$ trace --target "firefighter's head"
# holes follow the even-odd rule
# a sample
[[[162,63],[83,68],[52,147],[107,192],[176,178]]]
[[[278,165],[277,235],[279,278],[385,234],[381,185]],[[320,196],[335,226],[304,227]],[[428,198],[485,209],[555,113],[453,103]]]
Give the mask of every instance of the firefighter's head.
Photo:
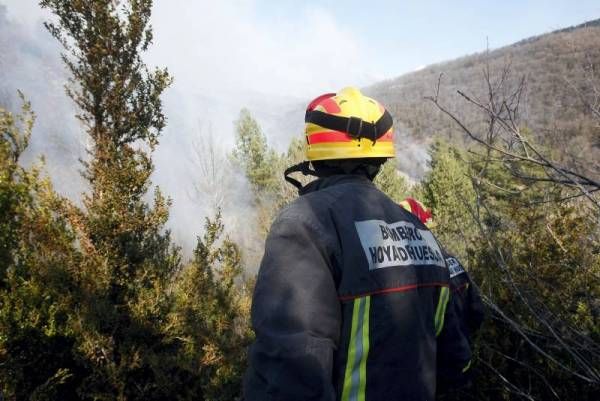
[[[362,94],[357,88],[347,87],[338,92],[321,95],[308,104],[305,116],[306,162],[286,170],[286,179],[296,185],[287,175],[295,170],[319,176],[361,172],[373,179],[379,170],[382,163],[389,158],[395,157],[393,137],[393,121],[391,115],[379,102]],[[307,169],[309,162],[314,170]]]

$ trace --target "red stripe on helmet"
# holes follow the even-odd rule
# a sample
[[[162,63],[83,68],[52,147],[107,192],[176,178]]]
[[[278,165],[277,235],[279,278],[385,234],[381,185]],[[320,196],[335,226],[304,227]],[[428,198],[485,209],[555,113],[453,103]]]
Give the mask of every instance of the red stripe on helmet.
[[[344,132],[336,131],[324,131],[314,133],[308,136],[308,143],[311,144],[321,143],[338,142],[349,142],[354,139],[349,136]],[[391,132],[376,140],[379,142],[392,142],[392,136]]]
[[[345,133],[337,131],[325,131],[321,132],[314,133],[308,136],[308,140],[309,144],[323,143],[332,142],[349,142],[353,139]]]
[[[319,105],[323,107],[327,113],[337,113],[341,112],[341,109],[337,103],[330,97],[325,99],[319,104]]]
[[[392,130],[389,130],[389,131],[377,140],[378,141],[380,141],[385,142],[394,140],[393,139],[393,134]]]
[[[307,110],[312,111],[326,99],[330,98],[336,95],[335,93],[328,93],[320,96],[311,101],[307,107]]]

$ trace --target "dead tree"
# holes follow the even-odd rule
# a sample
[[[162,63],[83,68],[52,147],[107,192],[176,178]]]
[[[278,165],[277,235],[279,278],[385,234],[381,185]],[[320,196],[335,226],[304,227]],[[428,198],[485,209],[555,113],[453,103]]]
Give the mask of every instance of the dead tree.
[[[466,107],[475,107],[487,117],[488,125],[484,133],[476,133],[444,105],[438,97],[443,75],[439,76],[435,95],[427,97],[438,109],[454,121],[469,138],[482,146],[486,151],[485,157],[498,156],[506,166],[511,166],[510,171],[515,177],[532,182],[548,182],[567,187],[573,191],[564,199],[582,196],[587,197],[591,203],[600,210],[600,200],[592,194],[600,191],[600,164],[596,161],[590,161],[592,174],[584,174],[572,168],[562,165],[546,156],[524,135],[520,126],[520,109],[526,88],[526,80],[523,76],[516,85],[511,85],[511,65],[507,64],[496,81],[491,80],[489,64],[484,70],[484,77],[487,88],[486,99],[478,99],[459,90],[458,94],[466,103]],[[594,82],[591,86],[594,96],[591,100],[573,85],[571,86],[600,124],[600,94]],[[521,166],[532,165],[541,167],[545,173],[544,176],[528,176],[523,174]]]

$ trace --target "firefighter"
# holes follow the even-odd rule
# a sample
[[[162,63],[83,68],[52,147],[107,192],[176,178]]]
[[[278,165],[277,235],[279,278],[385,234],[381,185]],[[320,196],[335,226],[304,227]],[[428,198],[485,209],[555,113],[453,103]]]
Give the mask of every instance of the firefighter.
[[[472,345],[474,336],[482,324],[484,317],[484,306],[477,288],[472,281],[469,275],[457,258],[444,250],[444,254],[449,271],[450,281],[451,302],[453,303],[460,326],[463,333]],[[415,215],[429,228],[434,228],[432,211],[424,206],[421,202],[409,197],[400,203],[401,206]]]
[[[395,156],[391,115],[383,106],[354,88],[345,88],[337,93],[319,96],[309,104],[305,114],[306,161],[285,170],[286,179],[298,188],[300,196],[281,211],[270,229],[254,292],[251,315],[256,338],[249,350],[249,365],[244,382],[245,401],[353,401],[433,400],[436,392],[436,359],[440,375],[453,382],[460,382],[464,369],[470,364],[470,347],[459,327],[449,296],[449,275],[441,246],[423,223],[376,188],[372,182],[384,161]],[[296,171],[318,178],[305,186],[291,176]]]

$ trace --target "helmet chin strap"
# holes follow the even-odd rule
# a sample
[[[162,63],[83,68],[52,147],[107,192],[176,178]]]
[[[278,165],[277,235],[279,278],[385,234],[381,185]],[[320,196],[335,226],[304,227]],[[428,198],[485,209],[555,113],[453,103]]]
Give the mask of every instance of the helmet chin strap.
[[[374,159],[350,160],[343,161],[338,164],[331,164],[326,161],[317,161],[311,166],[311,161],[304,161],[295,165],[291,166],[284,171],[284,177],[286,181],[296,187],[300,195],[302,195],[306,186],[302,186],[301,182],[291,177],[290,174],[297,172],[301,172],[305,176],[309,175],[319,178],[340,174],[356,174],[365,176],[372,181],[379,172],[381,165],[385,159],[379,158],[372,158]]]
[[[297,172],[301,172],[304,176],[308,175],[317,176],[317,172],[310,168],[310,161],[305,161],[289,167],[284,171],[284,179],[289,183],[296,187],[299,193],[301,193],[303,188],[304,188],[301,182],[291,177],[290,174]]]

